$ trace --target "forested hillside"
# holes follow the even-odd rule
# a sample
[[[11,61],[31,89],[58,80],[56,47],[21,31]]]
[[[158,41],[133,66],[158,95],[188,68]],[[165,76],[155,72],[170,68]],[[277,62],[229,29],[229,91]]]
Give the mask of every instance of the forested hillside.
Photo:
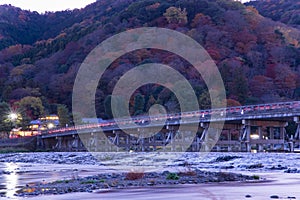
[[[298,0],[280,0],[282,1],[274,0],[269,0],[267,1],[252,1],[246,4],[247,5],[251,5],[255,7],[260,13],[262,15],[266,17],[268,17],[274,20],[274,21],[278,21],[291,25],[295,27],[300,28],[300,1]]]
[[[274,13],[264,17],[253,7],[229,0],[144,0],[137,1],[128,0],[109,0],[97,2],[79,10],[40,14],[23,10],[10,6],[0,6],[0,100],[13,104],[29,96],[40,98],[46,111],[51,113],[54,104],[65,104],[71,110],[71,98],[74,80],[81,63],[91,50],[107,38],[122,31],[139,27],[163,27],[181,32],[191,37],[200,43],[209,53],[219,68],[225,84],[229,105],[234,105],[294,100],[300,99],[300,31],[295,27],[298,23],[294,14],[287,14],[288,22],[279,9],[274,8]],[[202,108],[206,108],[209,104],[209,96],[202,80],[195,75],[195,70],[181,58],[171,53],[148,49],[144,49],[123,56],[114,62],[100,82],[96,96],[97,110],[100,117],[110,118],[111,114],[107,105],[113,88],[119,77],[130,69],[142,63],[156,62],[167,64],[175,68],[187,77],[195,90]],[[131,114],[141,114],[155,103],[161,103],[171,110],[178,108],[178,103],[170,91],[157,85],[149,85],[139,89],[132,98],[131,107]],[[264,1],[256,7],[262,12],[277,6],[277,1]]]

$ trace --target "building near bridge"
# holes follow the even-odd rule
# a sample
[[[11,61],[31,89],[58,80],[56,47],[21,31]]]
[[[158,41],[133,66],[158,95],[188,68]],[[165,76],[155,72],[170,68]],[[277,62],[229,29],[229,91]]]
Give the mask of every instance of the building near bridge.
[[[34,120],[30,122],[30,124],[29,129],[32,130],[40,130],[38,131],[53,129],[59,127],[59,117],[57,115],[51,114],[53,115],[49,115],[39,118],[38,120]]]
[[[49,115],[36,119],[38,120],[32,120],[28,126],[29,127],[25,130],[20,129],[22,128],[15,128],[11,130],[10,134],[10,138],[15,138],[33,136],[38,135],[42,132],[40,131],[54,129],[59,127],[59,118],[57,115],[51,114],[53,115]]]

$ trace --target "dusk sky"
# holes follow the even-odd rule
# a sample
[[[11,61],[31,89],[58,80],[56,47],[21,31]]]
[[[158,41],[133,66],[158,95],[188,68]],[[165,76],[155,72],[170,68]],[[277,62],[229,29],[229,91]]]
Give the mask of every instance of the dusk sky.
[[[32,11],[36,11],[40,13],[44,13],[46,11],[59,11],[69,9],[82,8],[91,3],[95,2],[97,0],[50,0],[52,1],[46,0],[0,0],[0,5],[6,4],[10,4],[14,6],[19,7],[23,9]]]
[[[87,5],[96,1],[97,0],[50,0],[52,1],[46,0],[0,0],[0,5],[6,4],[10,4],[14,6],[19,7],[23,9],[32,11],[36,11],[40,13],[44,13],[46,11],[59,11],[68,9],[81,8],[85,7]],[[240,0],[243,2],[250,1],[248,0]]]

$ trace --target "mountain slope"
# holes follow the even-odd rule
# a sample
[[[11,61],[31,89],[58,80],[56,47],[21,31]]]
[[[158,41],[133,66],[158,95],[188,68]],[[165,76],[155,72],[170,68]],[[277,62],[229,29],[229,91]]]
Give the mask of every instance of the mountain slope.
[[[274,20],[275,21],[279,21],[289,25],[291,25],[295,27],[300,28],[300,1],[290,0],[269,0],[267,1],[252,1],[246,4],[246,5],[250,5],[255,7],[259,12],[261,14],[266,17],[268,17]]]
[[[6,32],[11,29],[7,26],[2,31],[3,38],[12,38],[11,44],[0,52],[0,93],[3,100],[12,102],[17,101],[26,96],[39,96],[43,101],[45,106],[50,109],[52,104],[59,103],[66,104],[70,109],[73,83],[81,63],[91,50],[108,37],[126,30],[139,27],[150,26],[162,27],[179,31],[190,36],[200,43],[210,54],[220,69],[225,85],[228,99],[243,104],[291,100],[300,98],[300,58],[299,45],[300,39],[299,30],[279,22],[275,22],[258,14],[257,10],[245,6],[240,3],[226,0],[195,0],[191,1],[179,0],[150,0],[144,1],[120,0],[112,1],[99,1],[80,10],[69,11],[39,15],[34,20],[38,20],[53,31],[35,30],[34,22],[29,20],[37,14],[15,8],[10,6],[5,6],[14,13],[24,13],[26,21],[15,23],[10,22],[10,26],[15,28],[19,31]],[[105,100],[112,90],[119,77],[133,67],[146,62],[155,62],[167,64],[174,67],[189,79],[201,101],[207,99],[206,87],[189,64],[179,57],[166,52],[155,50],[142,50],[127,54],[114,62],[100,82],[96,97],[99,115],[108,117],[105,106]],[[140,89],[133,95],[142,94],[145,102],[144,111],[153,103],[161,103],[170,108],[178,106],[169,91],[156,85],[151,85]],[[26,41],[19,34],[24,34],[30,33],[30,40]],[[170,10],[180,13],[182,18],[171,15]],[[56,24],[57,20],[63,22]],[[4,20],[2,15],[0,21]]]

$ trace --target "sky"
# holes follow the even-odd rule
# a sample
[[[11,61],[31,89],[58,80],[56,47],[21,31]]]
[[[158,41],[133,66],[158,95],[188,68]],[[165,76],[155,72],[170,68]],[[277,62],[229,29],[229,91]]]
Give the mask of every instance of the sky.
[[[40,13],[44,13],[46,11],[60,11],[68,9],[81,8],[85,7],[87,5],[96,1],[97,0],[0,0],[0,5],[6,4],[10,4],[16,7],[19,7],[23,9],[32,11],[36,11]],[[248,1],[250,0],[238,0],[244,2]]]
[[[0,0],[0,5],[6,4],[10,4],[16,7],[19,7],[25,10],[36,11],[40,13],[44,13],[46,11],[60,11],[68,9],[82,8],[91,3],[96,2],[96,0]]]

